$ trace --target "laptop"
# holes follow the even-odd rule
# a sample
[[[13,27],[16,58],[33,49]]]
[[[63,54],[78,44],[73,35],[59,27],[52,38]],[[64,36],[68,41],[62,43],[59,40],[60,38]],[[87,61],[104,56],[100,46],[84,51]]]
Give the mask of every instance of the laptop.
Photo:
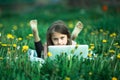
[[[57,46],[48,46],[48,52],[49,52],[53,55],[49,57],[54,58],[55,58],[56,55],[66,54],[65,53],[68,55],[75,55],[80,57],[81,59],[81,57],[86,58],[87,58],[88,52],[88,45],[61,45]]]

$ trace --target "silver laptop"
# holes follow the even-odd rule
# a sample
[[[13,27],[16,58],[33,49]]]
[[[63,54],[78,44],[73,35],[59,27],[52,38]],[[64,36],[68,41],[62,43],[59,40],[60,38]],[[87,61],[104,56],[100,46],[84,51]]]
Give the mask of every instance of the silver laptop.
[[[60,46],[48,46],[48,51],[53,55],[50,57],[55,58],[56,55],[58,55],[66,53],[68,55],[75,55],[81,57],[86,58],[88,54],[88,45],[64,45]]]

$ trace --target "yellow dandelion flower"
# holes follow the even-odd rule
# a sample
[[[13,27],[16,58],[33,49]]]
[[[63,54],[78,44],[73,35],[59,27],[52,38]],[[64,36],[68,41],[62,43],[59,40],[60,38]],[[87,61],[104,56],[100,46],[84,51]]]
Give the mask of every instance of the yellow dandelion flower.
[[[7,44],[1,44],[1,46],[7,46]]]
[[[18,46],[15,44],[11,45],[16,48]]]
[[[93,49],[90,48],[87,50],[91,51]]]
[[[112,33],[115,38],[117,35],[116,33]]]
[[[116,33],[112,33],[111,35],[110,33],[110,37],[116,37],[118,35]]]
[[[52,54],[53,53],[49,52],[47,54],[48,57],[52,56]]]
[[[70,77],[65,77],[65,79],[63,80],[71,80]]]
[[[7,38],[10,39],[14,39],[14,36],[11,34],[7,34]]]
[[[108,41],[104,39],[103,38],[102,42],[105,43]]]
[[[29,37],[33,37],[33,34],[29,34]]]
[[[96,47],[94,45],[89,47],[92,49],[92,50]]]
[[[115,77],[112,77],[112,80],[119,80]]]
[[[25,45],[22,47],[22,52],[27,52],[27,51],[29,48],[29,46]]]
[[[120,59],[120,52],[117,56],[118,59]]]
[[[109,50],[109,53],[115,53],[115,50]]]
[[[21,41],[22,39],[23,38],[19,37],[18,40]]]
[[[87,56],[89,57],[92,57],[92,54],[90,53],[89,52]]]
[[[73,28],[73,23],[71,22],[68,23],[69,28]]]

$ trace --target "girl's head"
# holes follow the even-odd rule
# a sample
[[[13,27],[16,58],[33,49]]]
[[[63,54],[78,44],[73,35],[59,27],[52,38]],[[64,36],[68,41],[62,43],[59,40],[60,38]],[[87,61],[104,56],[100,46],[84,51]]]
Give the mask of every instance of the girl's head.
[[[71,45],[72,44],[70,32],[69,32],[67,27],[65,23],[63,21],[59,20],[57,21],[56,21],[48,28],[47,33],[47,43],[48,47],[50,45]]]

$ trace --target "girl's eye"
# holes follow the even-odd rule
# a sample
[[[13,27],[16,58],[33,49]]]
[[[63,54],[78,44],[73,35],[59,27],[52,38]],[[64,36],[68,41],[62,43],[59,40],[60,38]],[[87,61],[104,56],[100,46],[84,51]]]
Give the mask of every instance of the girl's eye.
[[[61,37],[61,39],[64,39],[64,37]]]
[[[52,40],[56,40],[55,41],[59,39],[55,38]]]

